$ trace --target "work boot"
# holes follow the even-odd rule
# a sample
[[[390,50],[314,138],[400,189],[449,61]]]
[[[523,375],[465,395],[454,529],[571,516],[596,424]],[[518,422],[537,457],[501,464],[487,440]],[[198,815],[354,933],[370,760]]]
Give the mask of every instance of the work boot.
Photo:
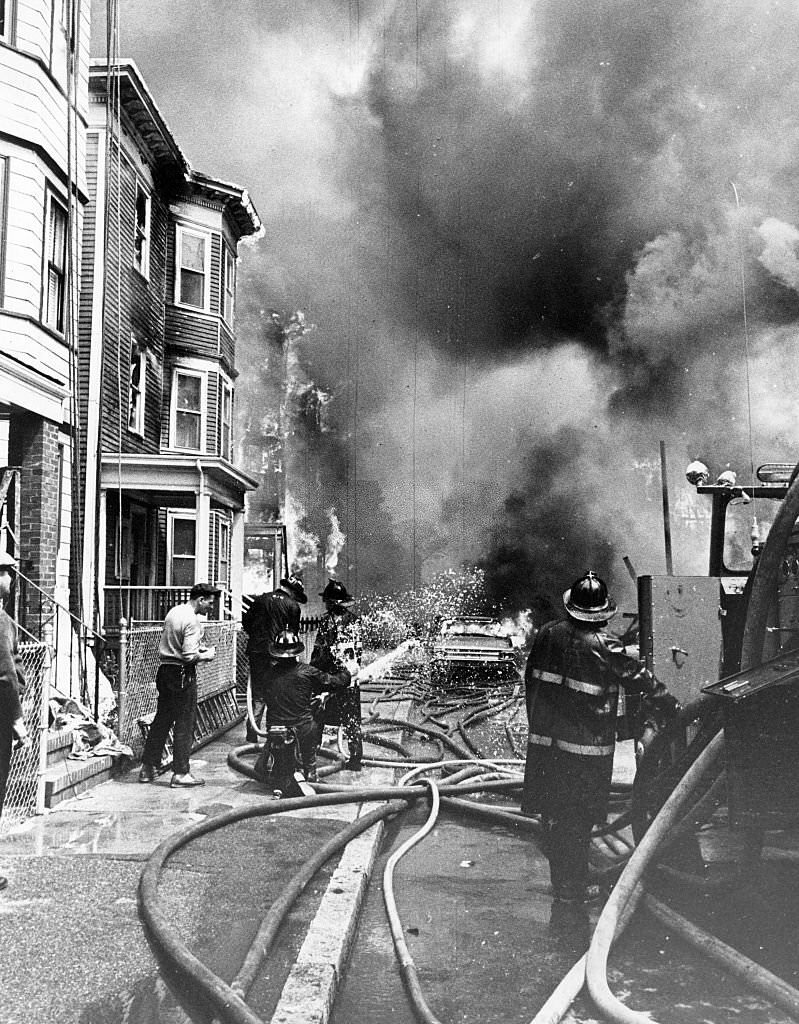
[[[184,774],[173,774],[170,784],[171,788],[186,788],[202,786],[205,784],[205,780],[196,778],[189,773]]]
[[[363,768],[361,760],[354,758],[349,758],[342,766],[343,770],[355,772],[361,772]]]
[[[150,783],[154,781],[156,774],[154,766],[146,764],[142,764],[138,776],[138,781],[141,783]]]

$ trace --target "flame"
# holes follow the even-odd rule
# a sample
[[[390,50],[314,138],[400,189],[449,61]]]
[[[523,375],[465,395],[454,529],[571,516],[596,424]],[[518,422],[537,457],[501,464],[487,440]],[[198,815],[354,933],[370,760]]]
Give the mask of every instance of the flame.
[[[330,507],[326,513],[331,527],[327,537],[325,552],[325,570],[332,576],[335,572],[338,563],[339,555],[346,542],[346,536],[341,530],[335,507]]]
[[[291,573],[299,573],[308,563],[315,563],[321,552],[321,543],[317,536],[303,528],[301,524],[306,515],[305,508],[287,489],[286,494],[284,516],[287,534],[287,546],[290,553],[289,564]]]

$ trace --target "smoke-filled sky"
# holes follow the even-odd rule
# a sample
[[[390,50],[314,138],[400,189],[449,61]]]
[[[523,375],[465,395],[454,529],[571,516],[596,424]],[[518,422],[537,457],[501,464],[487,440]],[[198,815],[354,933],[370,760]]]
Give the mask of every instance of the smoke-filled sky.
[[[305,525],[322,533],[332,506],[347,540],[337,572],[352,587],[405,588],[463,560],[485,563],[495,595],[517,609],[558,593],[589,566],[607,575],[623,605],[635,606],[623,555],[642,573],[665,571],[659,445],[666,442],[676,572],[706,571],[706,508],[684,481],[683,467],[699,456],[715,475],[730,465],[748,479],[751,463],[796,459],[799,281],[799,7],[782,0],[422,0],[170,0],[120,0],[120,54],[134,59],[192,166],[248,188],[265,226],[263,239],[242,249],[240,269],[241,363],[258,357],[258,310],[303,311],[315,328],[297,342],[293,366],[330,395],[325,452],[294,451],[287,486],[309,514]],[[105,50],[105,5],[95,0],[94,53]]]

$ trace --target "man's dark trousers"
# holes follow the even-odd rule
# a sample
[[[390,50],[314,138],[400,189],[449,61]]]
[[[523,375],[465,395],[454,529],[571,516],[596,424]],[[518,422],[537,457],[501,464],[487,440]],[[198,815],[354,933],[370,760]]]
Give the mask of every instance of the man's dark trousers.
[[[158,702],[156,713],[149,731],[143,754],[143,764],[159,767],[163,751],[170,729],[173,728],[173,772],[178,775],[189,774],[197,703],[197,687],[194,666],[184,667],[172,664],[163,664],[159,667],[156,679]]]

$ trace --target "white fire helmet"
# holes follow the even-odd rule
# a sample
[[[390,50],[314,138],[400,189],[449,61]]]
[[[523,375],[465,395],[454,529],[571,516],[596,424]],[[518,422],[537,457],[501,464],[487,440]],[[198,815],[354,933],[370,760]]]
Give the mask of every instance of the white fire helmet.
[[[695,460],[689,464],[686,470],[686,477],[689,483],[695,486],[706,484],[709,478],[709,471],[707,466],[699,460]]]
[[[720,474],[716,482],[719,485],[725,487],[731,487],[735,486],[737,475],[733,470],[726,470]]]

